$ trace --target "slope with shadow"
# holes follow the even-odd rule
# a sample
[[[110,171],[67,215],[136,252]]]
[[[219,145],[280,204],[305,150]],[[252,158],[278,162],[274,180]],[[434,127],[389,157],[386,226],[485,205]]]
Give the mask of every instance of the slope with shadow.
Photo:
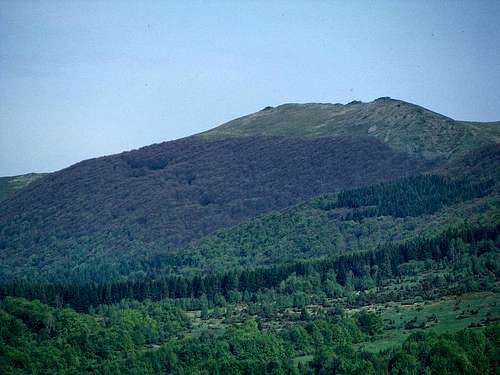
[[[274,108],[268,107],[261,111],[234,120],[201,134],[201,137],[210,139],[217,138],[263,135],[297,136],[316,137],[349,135],[372,136],[397,149],[419,155],[429,159],[452,159],[461,156],[477,147],[500,142],[500,122],[485,123],[457,121],[419,106],[399,100],[383,97],[368,103],[355,101],[345,105],[317,103],[301,104],[285,104]]]
[[[338,255],[347,252],[360,252],[374,249],[389,242],[394,243],[424,235],[433,235],[451,225],[463,224],[465,218],[469,224],[489,225],[500,220],[498,216],[500,201],[498,191],[500,179],[493,180],[488,176],[461,175],[458,179],[431,174],[403,178],[367,187],[323,195],[288,209],[263,215],[230,228],[223,229],[203,238],[178,252],[162,256],[158,254],[150,260],[151,264],[166,268],[176,265],[176,272],[191,273],[208,272],[262,266],[274,266],[299,260]]]
[[[34,182],[0,204],[0,280],[23,278],[68,281],[103,281],[133,275],[139,258],[146,253],[167,253],[219,229],[230,226],[269,211],[282,209],[323,193],[365,185],[423,172],[432,166],[429,162],[394,150],[377,139],[368,137],[304,138],[263,137],[252,137],[205,140],[194,137],[154,145],[121,154],[84,161]]]
[[[469,152],[462,157],[445,164],[438,168],[437,172],[449,176],[467,175],[477,179],[481,179],[488,178],[496,180],[500,180],[500,144],[491,144],[485,146],[479,147]]]

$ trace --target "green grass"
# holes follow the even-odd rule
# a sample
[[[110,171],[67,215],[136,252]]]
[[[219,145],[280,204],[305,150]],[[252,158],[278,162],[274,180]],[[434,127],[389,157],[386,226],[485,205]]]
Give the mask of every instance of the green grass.
[[[357,102],[345,105],[324,103],[286,104],[273,108],[269,108],[231,121],[216,128],[200,134],[199,136],[207,139],[214,138],[239,137],[260,135],[298,137],[353,136],[373,136],[397,149],[417,154],[429,159],[442,158],[454,158],[484,144],[492,144],[500,140],[500,122],[485,123],[457,121],[413,104],[388,98],[382,98],[368,103]]]
[[[359,347],[372,352],[377,352],[401,344],[411,333],[420,331],[423,329],[405,329],[405,324],[410,320],[417,317],[417,324],[426,322],[424,331],[440,333],[457,331],[468,327],[472,324],[476,324],[487,319],[489,313],[489,319],[500,319],[500,294],[491,292],[480,292],[459,296],[446,297],[439,300],[422,302],[409,305],[392,302],[386,305],[368,306],[364,308],[379,312],[386,323],[392,320],[395,324],[393,329],[387,330],[384,334],[372,341],[360,344]],[[438,322],[428,322],[427,317],[434,315],[438,318]]]

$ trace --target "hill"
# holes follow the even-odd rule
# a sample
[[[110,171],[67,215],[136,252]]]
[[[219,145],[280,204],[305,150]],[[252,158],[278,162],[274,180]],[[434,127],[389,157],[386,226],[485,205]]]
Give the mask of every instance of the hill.
[[[395,151],[376,139],[367,137],[307,138],[253,137],[206,140],[193,137],[164,143],[116,155],[84,161],[64,170],[51,174],[29,185],[7,201],[0,203],[0,275],[3,280],[13,277],[66,277],[78,280],[115,278],[130,273],[137,257],[152,252],[168,253],[219,229],[234,225],[263,213],[288,207],[320,194],[379,182],[428,170],[432,164],[416,157]]]
[[[0,281],[19,279],[68,282],[109,281],[172,272],[206,271],[225,265],[262,265],[285,262],[295,257],[308,258],[330,254],[335,251],[351,251],[365,247],[371,248],[384,241],[410,237],[433,223],[457,222],[465,212],[477,214],[488,211],[483,205],[495,204],[488,196],[496,191],[460,197],[431,212],[415,212],[400,219],[391,211],[351,224],[353,218],[360,215],[360,210],[373,211],[371,206],[351,210],[354,217],[340,219],[336,213],[347,210],[341,207],[331,212],[319,209],[308,201],[323,195],[434,171],[453,177],[467,172],[481,183],[486,179],[498,179],[494,165],[497,159],[499,123],[484,124],[458,122],[415,105],[382,97],[370,103],[283,105],[235,120],[205,133],[174,141],[166,142],[119,154],[84,161],[35,181],[0,203]],[[268,212],[273,222],[263,218],[257,233],[251,220]],[[307,205],[282,215],[280,211],[303,203]],[[474,211],[469,202],[475,198],[482,202]],[[423,207],[427,199],[417,194],[414,198]],[[266,246],[257,243],[262,233],[266,233]],[[447,209],[449,217],[428,217],[424,215],[447,215],[438,211]],[[222,242],[215,233],[230,231]],[[254,233],[242,242],[242,233]],[[487,168],[491,172],[488,177],[480,174]],[[276,233],[271,233],[261,225],[276,229]],[[406,230],[405,225],[419,230]]]
[[[374,137],[399,150],[417,154],[429,159],[448,159],[458,157],[484,144],[492,144],[500,142],[500,122],[485,123],[457,121],[419,106],[399,100],[383,97],[368,103],[355,101],[345,105],[317,103],[301,104],[286,104],[275,107],[267,107],[261,111],[234,120],[201,134],[203,138],[236,137],[262,135],[296,136],[316,137],[353,135]]]

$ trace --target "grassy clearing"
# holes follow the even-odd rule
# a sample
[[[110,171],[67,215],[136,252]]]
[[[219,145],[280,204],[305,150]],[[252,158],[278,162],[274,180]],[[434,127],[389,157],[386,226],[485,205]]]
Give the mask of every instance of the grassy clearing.
[[[380,312],[386,326],[386,332],[372,341],[360,344],[359,347],[371,352],[375,352],[386,349],[402,343],[410,334],[421,330],[432,331],[437,333],[452,332],[476,325],[480,326],[488,321],[500,319],[500,293],[482,292],[459,296],[447,297],[434,301],[429,301],[407,305],[393,302],[385,305],[372,305],[363,308]]]
[[[380,314],[384,322],[385,328],[384,333],[375,337],[371,340],[358,344],[357,347],[371,352],[377,352],[399,345],[412,333],[421,331],[441,333],[448,332],[455,332],[468,327],[478,329],[492,321],[500,320],[500,292],[476,292],[459,296],[447,296],[436,300],[411,303],[401,302],[391,302],[384,304],[374,304],[345,311],[350,315],[363,310],[370,310]],[[217,318],[201,319],[199,310],[187,312],[194,324],[184,335],[197,337],[204,331],[209,330],[215,333],[221,334],[236,321],[244,321],[244,306],[239,304],[231,323],[225,321],[223,317]],[[296,308],[288,308],[281,311],[274,311],[275,316],[265,323],[266,328],[271,328],[278,331],[284,327],[293,324],[298,324],[298,318],[301,312]],[[318,305],[308,305],[307,309],[313,317],[317,314]],[[297,363],[311,360],[313,356],[303,355],[294,359]],[[246,318],[258,319],[257,315],[246,315]],[[323,312],[329,310],[334,304],[324,308]]]

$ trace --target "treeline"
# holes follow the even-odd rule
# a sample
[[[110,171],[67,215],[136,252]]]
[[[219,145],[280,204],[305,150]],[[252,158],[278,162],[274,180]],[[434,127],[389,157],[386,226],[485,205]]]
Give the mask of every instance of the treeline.
[[[361,277],[367,274],[378,279],[392,277],[398,274],[400,265],[409,261],[431,259],[437,261],[445,259],[453,260],[462,249],[457,244],[457,240],[470,244],[472,249],[477,248],[478,243],[486,241],[497,241],[500,231],[500,224],[487,227],[474,227],[465,224],[450,229],[433,238],[420,238],[396,245],[388,244],[373,251],[349,254],[312,261],[297,262],[287,265],[206,275],[197,275],[193,277],[173,276],[165,277],[155,280],[146,279],[142,280],[102,284],[70,285],[17,283],[0,285],[0,296],[16,296],[39,300],[54,306],[69,306],[78,311],[87,311],[92,306],[115,303],[127,298],[141,301],[146,299],[159,300],[166,298],[181,298],[198,297],[204,294],[212,300],[218,295],[226,296],[232,291],[248,292],[252,293],[262,289],[277,287],[292,274],[300,276],[315,272],[319,273],[322,279],[326,279],[333,270],[340,285],[345,285],[350,276]]]
[[[344,208],[352,209],[345,215],[345,219],[358,221],[365,217],[388,216],[400,217],[417,216],[425,214],[431,214],[446,206],[487,195],[494,184],[494,180],[473,181],[469,179],[452,179],[437,175],[421,175],[400,179],[395,181],[341,192],[337,195],[321,197],[316,202],[318,208],[325,210]]]

